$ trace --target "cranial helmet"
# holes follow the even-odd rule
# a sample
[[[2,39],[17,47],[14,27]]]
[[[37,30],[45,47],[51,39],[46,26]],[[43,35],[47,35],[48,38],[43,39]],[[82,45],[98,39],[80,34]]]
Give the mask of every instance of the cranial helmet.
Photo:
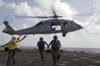
[[[15,40],[17,38],[14,36],[13,35],[12,40]]]
[[[40,40],[43,40],[43,37],[40,37]]]
[[[56,35],[55,34],[53,38],[56,39],[59,37]]]

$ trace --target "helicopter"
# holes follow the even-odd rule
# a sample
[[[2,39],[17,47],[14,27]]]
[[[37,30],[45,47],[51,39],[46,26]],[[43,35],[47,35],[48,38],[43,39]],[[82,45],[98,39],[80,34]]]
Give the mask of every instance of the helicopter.
[[[14,30],[10,25],[8,21],[4,21],[3,24],[4,24],[6,28],[1,32],[3,32],[10,35],[27,35],[34,34],[32,35],[39,34],[51,34],[58,33],[62,33],[62,36],[65,37],[67,33],[76,31],[82,29],[83,29],[83,27],[75,22],[71,20],[62,19],[58,19],[62,17],[62,16],[57,15],[55,11],[53,9],[52,14],[53,12],[53,16],[19,16],[17,17],[28,18],[44,18],[42,19],[51,18],[46,20],[41,21],[34,26],[27,28],[18,30]],[[61,27],[59,28],[61,29],[57,29],[57,26]]]

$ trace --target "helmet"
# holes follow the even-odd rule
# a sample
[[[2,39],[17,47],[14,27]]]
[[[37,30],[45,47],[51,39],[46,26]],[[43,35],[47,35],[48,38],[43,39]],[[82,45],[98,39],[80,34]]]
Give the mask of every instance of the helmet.
[[[12,40],[16,40],[16,36],[15,38],[13,35]]]
[[[56,35],[55,34],[53,38],[56,39],[59,37]]]
[[[40,40],[43,40],[43,37],[40,37]]]

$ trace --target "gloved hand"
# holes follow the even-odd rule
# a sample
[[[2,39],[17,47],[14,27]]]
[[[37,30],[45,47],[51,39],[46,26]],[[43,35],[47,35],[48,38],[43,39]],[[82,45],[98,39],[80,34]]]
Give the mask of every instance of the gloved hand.
[[[0,46],[3,47],[5,47],[5,45]]]
[[[26,35],[23,37],[26,38],[28,36]]]

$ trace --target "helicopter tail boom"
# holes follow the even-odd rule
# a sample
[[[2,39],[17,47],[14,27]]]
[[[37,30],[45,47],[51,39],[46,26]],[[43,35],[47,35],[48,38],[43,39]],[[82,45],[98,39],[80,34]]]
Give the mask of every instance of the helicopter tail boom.
[[[1,32],[3,32],[7,34],[13,35],[15,32],[15,30],[9,25],[8,21],[4,21],[4,23],[2,24],[4,24],[6,28]]]

